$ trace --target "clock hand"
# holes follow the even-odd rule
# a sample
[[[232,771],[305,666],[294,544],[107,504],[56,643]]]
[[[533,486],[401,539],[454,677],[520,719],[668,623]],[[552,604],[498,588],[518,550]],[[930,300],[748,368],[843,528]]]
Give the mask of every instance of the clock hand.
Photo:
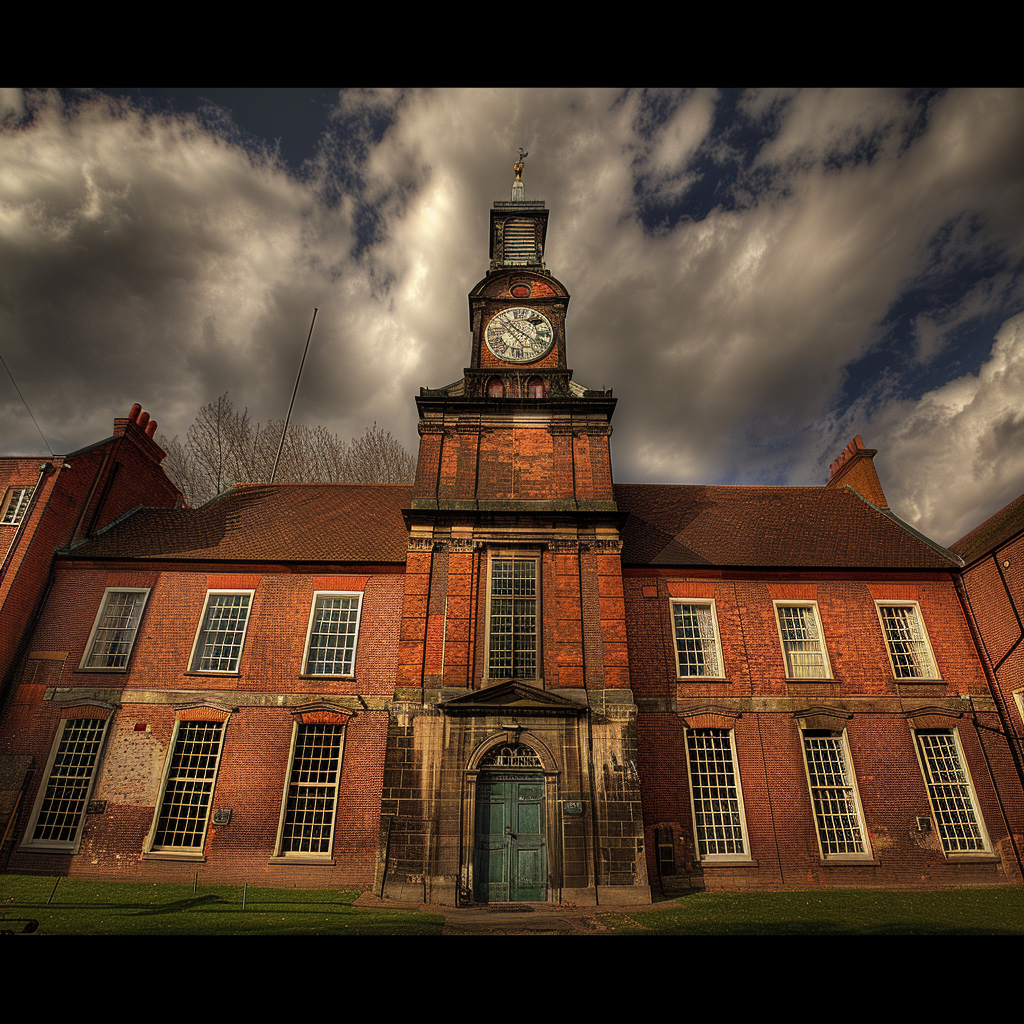
[[[529,345],[533,345],[535,342],[535,337],[531,337],[526,333],[518,328],[515,322],[509,321],[508,326],[512,330],[526,340]]]

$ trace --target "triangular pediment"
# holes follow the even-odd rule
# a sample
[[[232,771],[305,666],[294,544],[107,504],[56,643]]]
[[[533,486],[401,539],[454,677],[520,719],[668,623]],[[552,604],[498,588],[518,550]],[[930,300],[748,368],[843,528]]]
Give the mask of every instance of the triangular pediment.
[[[586,709],[586,705],[577,703],[519,680],[512,680],[453,698],[441,703],[440,707],[447,712],[469,711],[491,712],[506,708],[520,711],[529,710],[565,714],[578,714]]]

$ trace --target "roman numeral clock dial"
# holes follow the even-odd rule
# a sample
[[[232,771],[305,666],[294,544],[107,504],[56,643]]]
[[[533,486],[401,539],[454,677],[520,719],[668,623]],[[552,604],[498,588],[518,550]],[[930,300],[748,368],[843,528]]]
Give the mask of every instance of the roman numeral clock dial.
[[[554,340],[554,333],[550,321],[538,311],[527,307],[510,307],[496,314],[486,326],[485,339],[488,348],[495,357],[509,362],[524,363],[535,361],[548,352]]]

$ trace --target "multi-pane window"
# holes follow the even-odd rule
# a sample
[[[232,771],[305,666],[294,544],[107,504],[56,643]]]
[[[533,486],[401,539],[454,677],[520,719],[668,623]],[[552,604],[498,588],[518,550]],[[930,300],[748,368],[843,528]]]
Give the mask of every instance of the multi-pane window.
[[[33,491],[31,487],[13,488],[8,491],[0,520],[0,525],[17,525],[21,523],[30,503]]]
[[[177,726],[175,741],[156,821],[152,850],[202,850],[222,745],[223,723],[204,721],[180,721]]]
[[[788,678],[830,679],[830,670],[816,604],[789,604],[775,603],[779,629]]]
[[[723,729],[696,729],[687,732],[690,786],[698,851],[701,858],[720,857],[738,858],[747,856],[742,796],[732,742],[732,731]]]
[[[489,642],[488,674],[492,678],[537,678],[538,595],[537,562],[534,558],[494,558],[491,563]]]
[[[916,603],[904,604],[886,604],[878,603],[877,607],[894,675],[898,678],[938,679],[939,677],[919,608]]]
[[[105,592],[81,666],[84,669],[104,669],[111,670],[124,669],[127,665],[149,591],[138,589],[124,589],[108,588]]]
[[[1023,722],[1024,722],[1024,691],[1016,691],[1013,695],[1018,708],[1018,712]]]
[[[864,856],[869,853],[865,843],[865,832],[854,775],[844,735],[825,732],[803,732],[803,747],[811,798],[822,856],[826,858],[845,855]]]
[[[210,592],[207,596],[205,611],[196,639],[190,666],[191,671],[202,672],[232,672],[237,671],[245,636],[251,601],[251,592]]]
[[[44,786],[29,831],[28,844],[71,846],[78,840],[107,724],[104,719],[69,719],[62,722]]]
[[[308,637],[305,673],[312,675],[339,675],[348,676],[353,675],[360,614],[361,595],[315,594]]]
[[[672,607],[677,660],[677,674],[681,677],[703,677],[722,678],[724,674],[714,606],[713,602],[697,603],[674,602]]]
[[[984,828],[975,800],[970,775],[964,763],[956,734],[951,730],[917,731],[916,736],[930,803],[944,851],[952,854],[986,851],[987,843]]]
[[[342,754],[343,726],[336,724],[301,724],[297,728],[282,821],[280,849],[281,854],[330,854],[335,822],[338,782]]]

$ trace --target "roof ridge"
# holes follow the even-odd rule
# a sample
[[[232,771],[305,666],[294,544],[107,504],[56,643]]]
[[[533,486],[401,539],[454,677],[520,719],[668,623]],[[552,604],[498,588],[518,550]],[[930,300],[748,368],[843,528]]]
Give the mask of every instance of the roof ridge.
[[[1024,493],[1014,498],[954,543],[951,549],[956,552],[965,551],[972,563],[982,556],[987,554],[1008,543],[1024,531],[1024,526],[1006,533],[1009,523],[1011,530],[1015,517],[1009,511],[1020,502],[1024,506]],[[976,553],[970,549],[975,546],[971,542],[973,538],[982,538],[982,546]],[[993,532],[994,540],[985,540],[984,535],[989,532]],[[999,523],[1002,518],[1007,518],[1007,524]]]
[[[934,541],[904,521],[890,509],[876,506],[847,483],[843,489],[848,490],[872,509],[891,521],[906,532],[925,544],[944,557],[950,560],[956,567],[961,568],[965,565],[964,560],[953,552]]]
[[[254,481],[238,481],[229,490],[221,493],[227,494],[234,490],[245,488],[251,488],[264,487],[269,488],[298,487],[385,487],[406,488],[413,487],[412,483],[355,482],[341,481],[319,481],[277,482],[273,483]]]
[[[825,493],[837,493],[837,489],[815,484],[801,485],[777,484],[723,484],[701,483],[648,483],[641,482],[631,483],[615,482],[612,487],[626,486],[631,487],[662,487],[695,488],[710,488],[734,491],[739,490],[769,490],[788,491],[807,490]]]

